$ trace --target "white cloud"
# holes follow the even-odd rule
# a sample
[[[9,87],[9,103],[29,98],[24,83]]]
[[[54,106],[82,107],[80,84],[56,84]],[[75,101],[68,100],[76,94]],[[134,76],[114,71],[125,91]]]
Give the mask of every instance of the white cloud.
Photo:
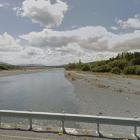
[[[19,40],[17,40],[10,35],[6,32],[4,34],[0,35],[0,51],[19,51],[20,49],[20,45],[18,44]]]
[[[19,36],[22,38],[28,41],[30,45],[40,47],[59,47],[66,46],[70,44],[75,43],[84,48],[92,48],[96,47],[96,43],[100,43],[102,40],[100,39],[104,36],[110,35],[109,34],[105,28],[100,26],[94,27],[87,26],[87,27],[80,28],[72,30],[64,31],[55,31],[51,29],[44,29],[43,31],[39,32],[32,32],[26,35]]]
[[[139,15],[135,15],[134,18],[130,18],[126,21],[118,20],[119,27],[113,26],[110,28],[113,30],[118,30],[120,27],[126,29],[127,28],[132,28],[136,30],[132,33],[116,34],[108,31],[105,27],[101,26],[89,26],[78,28],[77,26],[73,26],[70,30],[61,31],[57,31],[52,29],[48,29],[48,27],[58,26],[62,23],[65,13],[68,9],[68,5],[61,0],[55,0],[53,3],[52,0],[24,0],[21,7],[14,7],[13,10],[16,11],[17,15],[30,18],[34,23],[38,23],[45,26],[43,30],[39,32],[32,32],[20,36],[20,39],[15,38],[5,32],[4,34],[0,35],[0,61],[2,61],[14,64],[30,64],[30,63],[34,64],[38,63],[39,64],[54,65],[65,64],[70,62],[79,61],[80,58],[84,62],[99,60],[103,59],[107,59],[123,51],[140,51],[140,30],[138,30],[140,27],[140,22]],[[0,8],[4,6],[0,4]]]
[[[121,20],[118,20],[117,22],[120,26],[121,28],[126,29],[130,28],[135,29],[140,29],[140,19],[139,15],[135,15],[134,18],[129,18],[125,21]]]
[[[125,51],[131,51],[135,50],[140,51],[140,31],[138,30],[135,31],[131,33],[129,33],[118,35],[114,38],[115,39],[110,40],[110,47],[111,45],[114,51],[115,52],[122,51],[120,52]]]
[[[103,27],[99,26],[95,27],[89,26],[91,27],[84,27],[68,31],[55,31],[51,29],[45,29],[41,32],[32,32],[26,35],[20,36],[28,41],[25,45],[23,40],[16,39],[7,33],[0,35],[0,61],[6,62],[14,64],[30,64],[30,63],[34,64],[39,63],[37,64],[56,65],[65,64],[71,62],[78,62],[80,58],[83,62],[85,62],[106,59],[115,55],[123,51],[140,51],[140,30],[136,30],[136,31],[132,33],[120,34],[116,34],[109,32]]]
[[[22,4],[22,7],[16,7],[12,10],[16,10],[18,15],[22,16],[23,17],[27,17],[31,19],[33,23],[38,23],[47,27],[58,26],[62,23],[64,16],[65,13],[68,9],[68,5],[60,0],[56,0],[56,2],[52,3],[51,4],[51,0],[24,0]]]
[[[2,4],[0,4],[0,8],[3,8],[5,6]]]
[[[111,26],[111,29],[116,31],[117,29],[118,31],[118,27],[115,26]]]
[[[6,8],[10,7],[10,4],[8,3],[0,3],[0,8]]]
[[[37,64],[56,65],[65,64],[71,62],[78,62],[80,58],[83,62],[84,62],[102,59],[104,58],[105,59],[110,57],[113,56],[114,53],[110,52],[111,53],[105,52],[103,53],[99,52],[95,52],[86,48],[81,47],[78,43],[69,43],[65,46],[53,47],[40,47],[42,48],[37,47],[33,47],[28,44],[24,45],[23,44],[22,40],[20,41],[17,39],[16,39],[7,33],[3,33],[5,34],[0,35],[0,62],[5,62],[15,64]],[[81,38],[86,39],[85,36],[81,36]],[[78,37],[82,31],[78,33],[77,34]],[[92,31],[89,35],[93,35]]]
[[[117,52],[133,50],[134,49],[139,49],[140,39],[140,32],[138,31],[132,32],[134,33],[129,33],[120,35],[109,32],[104,28],[105,27],[99,26],[91,27],[93,26],[89,26],[81,28],[80,28],[69,31],[55,31],[51,29],[44,29],[43,31],[39,32],[32,32],[28,34],[20,36],[23,39],[27,40],[29,44],[35,47],[39,47],[56,48],[63,48],[75,44],[78,46],[82,47],[80,48],[89,49],[98,52],[108,51],[111,52],[117,51]]]

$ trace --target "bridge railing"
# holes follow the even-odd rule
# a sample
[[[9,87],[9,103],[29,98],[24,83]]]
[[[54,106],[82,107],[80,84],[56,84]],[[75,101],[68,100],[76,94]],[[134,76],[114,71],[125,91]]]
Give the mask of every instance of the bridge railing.
[[[70,121],[86,123],[93,123],[97,124],[97,132],[99,135],[99,136],[101,135],[100,130],[100,125],[104,124],[111,125],[128,126],[134,127],[134,134],[137,138],[137,127],[140,127],[140,118],[130,118],[118,117],[100,116],[87,115],[77,114],[58,113],[38,112],[26,111],[22,111],[6,110],[0,110],[0,118],[3,117],[7,117],[24,118],[29,119],[29,130],[32,130],[32,120],[35,119],[55,120],[63,122],[62,123],[62,129],[64,133],[66,132],[64,123],[66,122],[64,121]],[[1,123],[1,118],[0,120],[0,125]]]

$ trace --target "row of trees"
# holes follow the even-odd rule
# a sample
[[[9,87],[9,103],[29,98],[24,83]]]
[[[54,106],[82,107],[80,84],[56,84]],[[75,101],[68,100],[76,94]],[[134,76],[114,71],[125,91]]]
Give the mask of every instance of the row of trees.
[[[87,63],[82,63],[80,60],[79,63],[71,63],[66,66],[66,69],[70,70],[72,69],[85,71],[100,72],[111,72],[117,74],[122,74],[120,73],[129,74],[135,74],[140,75],[140,52],[136,52],[132,53],[127,52],[127,53],[118,54],[116,57],[112,58],[108,59],[110,60],[105,60],[93,62]]]

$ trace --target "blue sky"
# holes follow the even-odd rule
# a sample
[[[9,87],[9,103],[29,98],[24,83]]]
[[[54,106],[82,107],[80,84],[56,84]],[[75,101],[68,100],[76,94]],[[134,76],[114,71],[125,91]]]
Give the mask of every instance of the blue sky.
[[[65,0],[69,6],[69,9],[65,15],[65,17],[61,26],[56,28],[56,29],[60,30],[64,30],[69,29],[74,26],[79,27],[91,25],[94,26],[100,25],[105,26],[108,30],[112,26],[116,26],[116,23],[115,18],[126,20],[130,17],[132,17],[136,14],[140,14],[140,0]],[[12,7],[19,6],[21,5],[23,0],[0,0],[1,5],[2,4],[8,3],[11,5],[6,8],[0,8],[0,16],[1,20],[0,27],[0,33],[7,32],[15,36],[28,32],[33,31],[40,31],[43,29],[37,24],[32,24],[31,20],[30,19],[17,17],[15,12],[11,9]]]
[[[115,18],[126,20],[127,18],[132,17],[136,14],[139,14],[140,12],[140,1],[138,0],[67,0],[70,6],[70,10],[66,13],[66,16],[64,20],[64,24],[62,25],[67,26],[67,25],[71,26],[74,24],[79,26],[94,25],[100,25],[104,26],[108,28],[111,26],[112,26],[116,25],[115,20]]]
[[[61,61],[61,63],[67,63],[77,61],[80,59],[84,61],[91,61],[103,59],[107,59],[106,56],[111,57],[123,51],[140,51],[140,46],[138,41],[140,36],[140,0],[39,0],[0,0],[0,61],[5,61],[11,63],[17,64],[22,63],[40,63],[50,65],[59,65]]]

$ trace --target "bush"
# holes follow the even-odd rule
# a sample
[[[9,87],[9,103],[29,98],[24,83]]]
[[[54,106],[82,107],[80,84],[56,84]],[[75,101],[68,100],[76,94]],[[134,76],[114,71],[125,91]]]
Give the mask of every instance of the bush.
[[[135,53],[127,52],[123,52],[125,53],[117,54],[119,55],[113,58],[108,59],[110,60],[105,60],[97,61],[86,63],[82,63],[80,59],[79,62],[80,63],[71,63],[65,66],[66,69],[70,69],[86,71],[101,72],[111,72],[116,74],[120,74],[122,72],[125,74],[136,74],[140,75],[140,52],[133,52]]]
[[[111,67],[107,65],[103,65],[101,66],[93,67],[92,70],[94,72],[110,72],[111,68]]]
[[[0,65],[0,69],[3,70],[8,70],[9,69],[7,65]]]
[[[140,75],[140,67],[138,68],[136,68],[136,73],[134,74]]]
[[[123,70],[126,65],[127,67],[128,62],[124,59],[122,60],[115,60],[111,62],[108,63],[112,68],[117,67],[122,70],[122,68]]]
[[[136,66],[129,66],[124,69],[123,73],[126,74],[135,74],[140,75],[140,66],[138,65]]]
[[[116,67],[112,68],[111,72],[115,74],[120,74],[121,72],[120,68]]]
[[[81,70],[81,68],[82,68],[84,64],[79,61],[79,63],[69,63],[65,68],[68,70]]]
[[[131,60],[129,64],[132,65],[140,65],[140,58],[135,58]]]
[[[69,70],[73,69],[76,69],[76,64],[75,63],[71,63],[67,65],[66,68],[67,70],[71,69]]]
[[[90,65],[86,64],[82,67],[82,69],[80,70],[85,71],[90,71]]]
[[[98,61],[94,62],[94,65],[97,66],[102,66],[107,64],[107,61],[105,60],[101,60],[103,61]]]
[[[135,74],[135,68],[136,70],[135,66],[129,66],[125,68],[123,72],[125,74]]]
[[[136,66],[136,69],[135,74],[140,75],[140,66]]]

